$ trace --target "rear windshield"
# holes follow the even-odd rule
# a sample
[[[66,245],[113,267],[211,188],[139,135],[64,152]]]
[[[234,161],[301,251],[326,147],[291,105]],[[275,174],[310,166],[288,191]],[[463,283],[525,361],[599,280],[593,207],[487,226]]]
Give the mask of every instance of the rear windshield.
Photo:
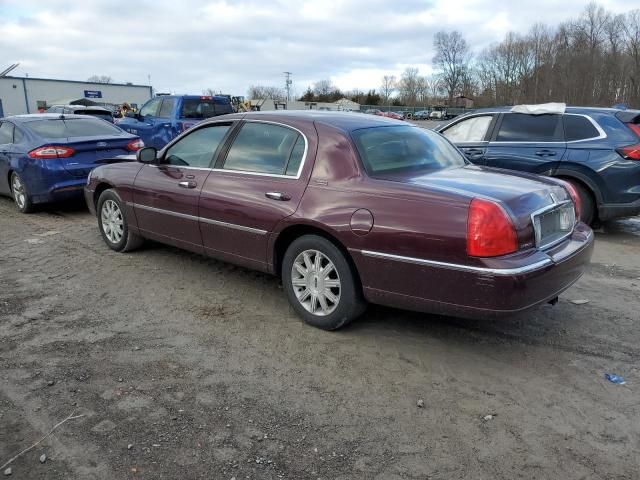
[[[220,99],[209,98],[205,99],[183,99],[180,116],[183,118],[189,118],[200,119],[228,113],[232,113],[230,102]]]
[[[84,110],[80,110],[73,113],[83,115],[88,115],[103,119],[110,120],[112,119],[112,115],[110,113],[103,110],[90,110],[86,109]]]
[[[463,156],[446,139],[434,132],[411,126],[395,126],[391,127],[378,127],[355,130],[352,135],[367,173],[372,176],[379,174],[409,171],[435,171],[447,168],[463,166],[466,162]]]
[[[44,138],[53,139],[75,137],[122,135],[123,131],[118,128],[102,120],[88,117],[88,118],[38,120],[25,123],[24,126],[39,136]]]

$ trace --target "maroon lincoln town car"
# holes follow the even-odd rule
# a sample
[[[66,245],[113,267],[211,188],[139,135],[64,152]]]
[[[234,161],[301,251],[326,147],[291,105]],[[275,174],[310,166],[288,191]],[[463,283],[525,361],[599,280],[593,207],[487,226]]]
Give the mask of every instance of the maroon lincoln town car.
[[[369,302],[429,312],[479,318],[522,311],[541,303],[553,301],[580,277],[593,252],[593,232],[578,220],[579,197],[569,184],[556,179],[472,166],[445,138],[436,133],[383,117],[335,112],[290,112],[234,114],[205,121],[184,133],[159,152],[150,147],[138,151],[137,162],[112,163],[95,169],[89,176],[85,192],[89,208],[97,214],[100,232],[110,249],[126,252],[151,239],[280,276],[292,306],[307,323],[325,329],[337,329],[359,316]]]

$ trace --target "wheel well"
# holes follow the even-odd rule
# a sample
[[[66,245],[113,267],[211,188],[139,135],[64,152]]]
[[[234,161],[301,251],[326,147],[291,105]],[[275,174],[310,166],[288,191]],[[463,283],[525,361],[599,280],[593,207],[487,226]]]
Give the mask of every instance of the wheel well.
[[[347,249],[337,238],[325,231],[316,227],[305,225],[294,225],[286,228],[279,234],[274,246],[274,250],[273,261],[275,274],[280,277],[282,268],[282,261],[286,251],[293,241],[302,236],[311,234],[321,236],[330,241],[342,252],[352,269],[355,278],[359,285],[361,285],[359,274],[353,259]]]
[[[94,207],[97,207],[97,203],[100,196],[105,190],[113,188],[113,186],[107,183],[102,183],[98,184],[96,188],[94,193],[93,198]]]
[[[588,184],[581,180],[571,176],[559,175],[555,177],[557,178],[574,183],[578,184],[588,193],[591,198],[593,202],[594,210],[594,219],[596,219],[598,215],[598,201],[594,191]]]

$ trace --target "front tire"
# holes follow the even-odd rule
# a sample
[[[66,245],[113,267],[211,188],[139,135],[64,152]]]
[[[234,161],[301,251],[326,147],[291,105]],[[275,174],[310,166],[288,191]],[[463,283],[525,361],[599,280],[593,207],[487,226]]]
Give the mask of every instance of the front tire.
[[[139,247],[143,242],[143,238],[131,232],[129,227],[124,204],[115,190],[107,189],[100,195],[97,206],[97,213],[99,228],[102,236],[106,244],[113,250],[119,252],[127,252]]]
[[[23,213],[30,213],[34,211],[34,206],[23,181],[19,174],[17,172],[13,172],[11,176],[11,194],[18,209]]]
[[[289,301],[296,312],[307,324],[326,330],[336,330],[346,325],[362,314],[366,307],[358,281],[351,266],[339,248],[326,238],[316,235],[305,235],[295,240],[286,251],[282,265],[282,275],[283,285]]]

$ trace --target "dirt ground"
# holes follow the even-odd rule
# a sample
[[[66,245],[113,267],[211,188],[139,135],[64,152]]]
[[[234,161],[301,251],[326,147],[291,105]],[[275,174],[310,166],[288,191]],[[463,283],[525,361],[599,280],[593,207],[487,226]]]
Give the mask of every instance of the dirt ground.
[[[155,243],[130,254],[115,254],[104,245],[94,219],[81,207],[56,207],[31,215],[19,215],[10,200],[0,197],[0,463],[34,443],[69,414],[85,415],[62,424],[49,438],[11,464],[11,479],[443,479],[639,479],[640,439],[640,219],[612,222],[598,232],[593,262],[585,276],[563,296],[555,307],[546,306],[510,320],[470,321],[375,307],[346,329],[331,334],[302,324],[290,309],[276,279]],[[603,378],[607,372],[625,376],[627,385],[614,385]],[[589,300],[579,306],[570,300]]]

